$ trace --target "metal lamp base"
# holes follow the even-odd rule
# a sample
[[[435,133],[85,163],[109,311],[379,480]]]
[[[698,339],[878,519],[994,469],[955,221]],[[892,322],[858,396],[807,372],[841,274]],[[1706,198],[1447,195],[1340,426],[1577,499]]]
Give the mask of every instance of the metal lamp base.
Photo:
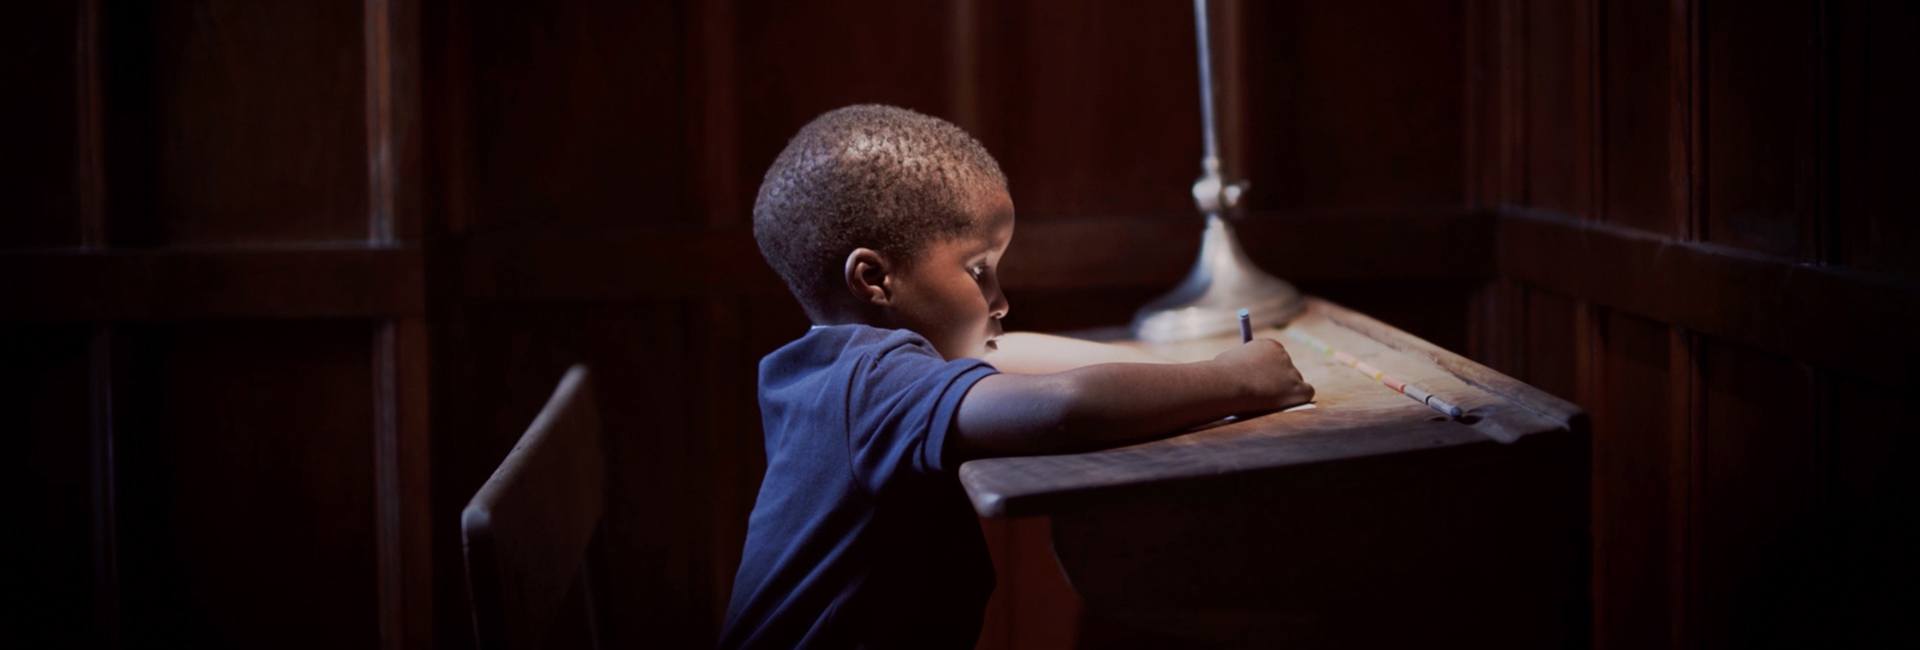
[[[1195,21],[1202,114],[1204,155],[1201,162],[1202,175],[1191,188],[1197,209],[1208,218],[1198,260],[1184,281],[1170,292],[1138,310],[1131,326],[1136,338],[1147,341],[1168,342],[1219,336],[1239,329],[1238,310],[1246,309],[1255,328],[1285,324],[1305,309],[1300,294],[1293,286],[1258,269],[1245,254],[1233,232],[1220,215],[1233,212],[1248,185],[1244,182],[1228,182],[1223,173],[1216,127],[1207,0],[1194,0]]]
[[[1292,285],[1258,269],[1244,253],[1230,225],[1216,214],[1209,214],[1199,257],[1186,279],[1172,291],[1150,302],[1137,312],[1132,323],[1132,331],[1137,338],[1148,341],[1169,342],[1223,335],[1238,330],[1237,310],[1248,309],[1255,328],[1283,325],[1305,309],[1300,294]]]

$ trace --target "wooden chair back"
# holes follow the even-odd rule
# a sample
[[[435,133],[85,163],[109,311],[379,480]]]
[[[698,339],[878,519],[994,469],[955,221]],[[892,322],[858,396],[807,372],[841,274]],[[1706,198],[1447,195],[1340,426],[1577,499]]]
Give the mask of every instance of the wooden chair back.
[[[606,490],[600,423],[587,368],[578,364],[570,368],[532,424],[464,509],[461,520],[469,590],[477,639],[482,650],[517,650],[553,646],[564,638],[579,638],[578,620],[568,614],[570,596],[578,596],[585,611],[585,637],[597,645],[597,620],[587,559],[604,512]]]

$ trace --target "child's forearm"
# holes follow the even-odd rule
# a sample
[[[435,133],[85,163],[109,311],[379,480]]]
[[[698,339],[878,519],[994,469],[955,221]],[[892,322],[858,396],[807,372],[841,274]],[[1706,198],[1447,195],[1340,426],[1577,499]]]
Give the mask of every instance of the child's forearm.
[[[1079,447],[1106,447],[1181,430],[1234,414],[1261,410],[1264,405],[1232,367],[1215,361],[1162,365],[1136,364],[1104,364],[1066,372],[1075,395],[1067,402],[1071,407],[1064,417],[1061,432],[1067,443]]]
[[[1229,363],[1207,361],[1182,364],[1102,364],[1051,375],[996,375],[980,381],[963,401],[957,418],[956,439],[949,443],[963,458],[1073,452],[1109,447],[1166,434],[1234,414],[1270,408]]]

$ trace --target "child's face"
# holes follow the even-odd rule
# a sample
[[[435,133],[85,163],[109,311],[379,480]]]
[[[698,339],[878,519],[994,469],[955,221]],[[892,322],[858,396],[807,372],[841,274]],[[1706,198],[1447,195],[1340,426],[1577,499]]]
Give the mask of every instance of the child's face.
[[[1010,307],[1000,287],[996,269],[1011,240],[1015,223],[1013,202],[1003,187],[980,190],[971,209],[975,228],[964,234],[929,244],[908,268],[892,278],[894,298],[893,315],[898,325],[924,335],[946,359],[982,356],[995,345],[992,340],[1003,332],[1000,322]]]

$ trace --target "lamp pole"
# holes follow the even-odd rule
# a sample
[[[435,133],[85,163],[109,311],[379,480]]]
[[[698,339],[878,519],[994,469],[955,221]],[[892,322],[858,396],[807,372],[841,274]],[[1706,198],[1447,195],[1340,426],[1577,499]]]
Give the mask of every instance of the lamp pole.
[[[1194,0],[1204,152],[1201,163],[1202,174],[1192,186],[1192,196],[1206,223],[1199,256],[1186,278],[1171,291],[1137,310],[1131,327],[1136,337],[1151,341],[1174,341],[1208,337],[1235,331],[1238,327],[1237,311],[1246,308],[1256,328],[1284,324],[1304,308],[1300,295],[1292,285],[1258,269],[1246,255],[1225,215],[1236,208],[1248,185],[1244,181],[1227,182],[1219,151],[1207,0]]]

